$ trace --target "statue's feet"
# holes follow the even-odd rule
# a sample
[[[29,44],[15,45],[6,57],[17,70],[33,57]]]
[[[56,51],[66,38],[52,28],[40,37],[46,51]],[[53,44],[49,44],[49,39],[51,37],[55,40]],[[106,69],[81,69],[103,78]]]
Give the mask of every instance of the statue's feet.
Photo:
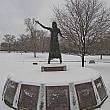
[[[60,61],[60,65],[62,62],[63,61]]]
[[[48,61],[48,64],[50,64],[50,61]]]

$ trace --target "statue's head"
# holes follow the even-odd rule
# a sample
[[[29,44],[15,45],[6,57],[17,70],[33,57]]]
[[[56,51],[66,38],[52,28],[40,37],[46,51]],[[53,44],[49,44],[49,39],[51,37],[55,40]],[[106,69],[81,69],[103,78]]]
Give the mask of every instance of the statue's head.
[[[57,23],[56,22],[52,22],[52,28],[57,28]]]

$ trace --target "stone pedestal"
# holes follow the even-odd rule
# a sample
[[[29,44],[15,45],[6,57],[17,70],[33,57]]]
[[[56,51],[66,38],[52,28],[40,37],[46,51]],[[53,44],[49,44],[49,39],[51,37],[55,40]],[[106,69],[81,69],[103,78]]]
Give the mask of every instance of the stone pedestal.
[[[56,65],[52,66],[48,65],[49,66],[42,66],[41,68],[41,72],[46,72],[46,71],[48,72],[51,71],[49,72],[54,71],[66,71],[67,69],[66,65]]]

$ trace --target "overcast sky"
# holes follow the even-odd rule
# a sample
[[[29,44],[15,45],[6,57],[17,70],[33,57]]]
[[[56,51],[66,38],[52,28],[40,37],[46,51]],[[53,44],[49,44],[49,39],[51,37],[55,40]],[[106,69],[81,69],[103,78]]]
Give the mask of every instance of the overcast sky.
[[[52,10],[54,5],[58,6],[59,5],[62,3],[63,3],[64,0],[0,0],[0,40],[1,40],[3,35],[7,33],[17,35],[24,33],[25,33],[25,30],[24,19],[29,17],[30,18],[35,18],[40,21],[44,24],[50,26],[51,24],[52,23],[48,21],[51,21],[52,15]]]
[[[1,40],[3,35],[7,33],[17,35],[21,35],[19,34],[25,33],[24,19],[29,17],[30,18],[35,18],[40,21],[44,24],[49,26],[51,25],[51,21],[50,23],[52,16],[52,10],[54,5],[56,6],[60,6],[63,2],[64,4],[64,0],[0,0],[0,40]],[[110,0],[106,0],[108,5],[110,4]]]

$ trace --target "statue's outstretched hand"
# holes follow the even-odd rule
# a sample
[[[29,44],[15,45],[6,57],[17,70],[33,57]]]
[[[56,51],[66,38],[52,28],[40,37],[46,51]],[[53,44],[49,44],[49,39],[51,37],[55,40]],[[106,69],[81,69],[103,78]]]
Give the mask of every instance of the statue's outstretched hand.
[[[39,24],[39,23],[40,22],[35,20],[35,22]]]
[[[66,40],[69,38],[65,37]]]

